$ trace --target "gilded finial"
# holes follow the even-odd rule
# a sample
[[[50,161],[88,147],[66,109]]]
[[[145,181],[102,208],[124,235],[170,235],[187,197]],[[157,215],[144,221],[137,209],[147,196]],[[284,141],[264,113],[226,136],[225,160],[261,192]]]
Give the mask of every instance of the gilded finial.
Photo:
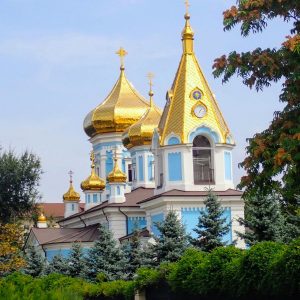
[[[92,169],[95,167],[95,155],[93,149],[90,154],[91,165]]]
[[[121,48],[115,53],[120,57],[121,66],[120,69],[123,70],[125,69],[124,64],[124,58],[128,53],[123,47],[119,47]]]
[[[153,85],[153,82],[154,74],[150,72],[147,75],[148,80],[149,78],[149,83],[150,91],[149,89],[150,102],[150,106],[154,105],[153,104],[153,100],[152,98],[154,94],[152,89]]]
[[[74,172],[71,170],[68,172],[70,180],[70,181],[68,182],[73,183],[73,176]]]
[[[190,18],[189,13],[189,6],[190,8],[189,0],[185,0],[185,3],[184,1],[186,9],[185,18],[188,19]]]

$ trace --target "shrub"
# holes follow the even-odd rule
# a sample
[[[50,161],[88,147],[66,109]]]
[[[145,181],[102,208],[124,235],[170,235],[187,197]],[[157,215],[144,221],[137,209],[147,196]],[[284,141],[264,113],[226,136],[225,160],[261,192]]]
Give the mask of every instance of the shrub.
[[[206,255],[205,253],[201,251],[194,248],[189,248],[191,249],[187,249],[179,261],[173,265],[173,267],[168,276],[167,274],[167,280],[172,289],[173,290],[179,292],[186,293],[190,294],[191,292],[190,283],[191,285],[190,277],[192,272],[203,260]]]

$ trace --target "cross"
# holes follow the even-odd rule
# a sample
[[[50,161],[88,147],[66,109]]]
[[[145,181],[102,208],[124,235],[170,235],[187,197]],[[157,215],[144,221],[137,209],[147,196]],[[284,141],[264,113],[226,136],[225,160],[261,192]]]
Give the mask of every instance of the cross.
[[[72,183],[72,178],[74,173],[71,169],[68,173],[70,177],[70,183]]]
[[[124,48],[123,47],[119,47],[121,48],[115,53],[120,57],[121,65],[122,66],[124,66],[124,57],[128,54]]]
[[[92,163],[94,163],[95,157],[94,151],[91,151],[90,155],[90,159]]]
[[[150,72],[147,74],[147,77],[149,80],[150,91],[152,91],[153,81],[152,81],[154,77],[154,74]]]
[[[189,0],[185,0],[184,4],[185,3],[186,10],[186,14],[190,13],[189,12],[189,6],[190,8]]]

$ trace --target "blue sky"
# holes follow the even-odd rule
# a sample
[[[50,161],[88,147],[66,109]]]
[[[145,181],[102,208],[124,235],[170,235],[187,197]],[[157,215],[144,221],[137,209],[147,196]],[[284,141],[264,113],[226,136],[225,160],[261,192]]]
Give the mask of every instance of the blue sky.
[[[106,97],[119,75],[119,59],[114,52],[122,45],[130,54],[126,57],[126,76],[145,97],[148,91],[146,74],[150,71],[155,74],[154,84],[155,100],[160,107],[164,107],[166,90],[170,87],[178,65],[181,53],[181,45],[180,34],[184,24],[183,16],[185,11],[184,0],[0,0],[0,145],[5,149],[12,148],[18,153],[28,149],[40,156],[44,172],[40,189],[45,202],[59,202],[68,187],[68,170],[73,169],[76,191],[80,191],[79,184],[89,173],[89,152],[91,148],[82,126],[85,115]],[[213,59],[234,50],[245,51],[259,47],[278,47],[288,33],[289,26],[280,21],[272,21],[264,33],[250,36],[246,38],[241,37],[238,28],[224,33],[222,25],[222,12],[237,2],[233,0],[191,0],[191,23],[195,33],[195,51],[205,74],[235,138],[237,145],[234,154],[234,174],[236,184],[243,173],[237,166],[245,155],[246,138],[267,127],[274,112],[282,107],[277,98],[281,88],[279,83],[259,93],[242,85],[241,80],[235,78],[225,85],[212,76]]]

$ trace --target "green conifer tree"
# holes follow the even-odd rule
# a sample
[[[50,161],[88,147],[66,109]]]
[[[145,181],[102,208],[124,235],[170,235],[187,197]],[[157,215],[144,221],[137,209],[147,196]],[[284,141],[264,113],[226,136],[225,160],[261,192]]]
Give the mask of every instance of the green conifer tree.
[[[153,262],[157,265],[163,262],[174,262],[178,260],[181,256],[186,248],[188,244],[188,240],[186,235],[184,226],[181,223],[174,211],[170,211],[163,222],[157,222],[156,225],[161,235],[155,238],[156,242],[154,245],[149,245],[149,250],[153,255]]]
[[[198,222],[196,228],[192,230],[197,233],[197,238],[191,238],[191,244],[203,251],[211,251],[215,248],[220,246],[224,246],[226,244],[222,241],[222,237],[229,232],[230,228],[230,224],[226,224],[226,218],[223,218],[222,215],[224,211],[216,195],[210,190],[209,191],[207,197],[204,202],[205,206],[205,210],[201,211]]]
[[[245,240],[246,244],[251,246],[259,242],[265,241],[288,242],[299,235],[299,227],[295,225],[297,222],[290,222],[288,216],[283,215],[280,204],[281,200],[279,199],[278,195],[274,194],[266,196],[262,193],[258,193],[254,196],[250,196],[245,199],[245,218],[241,218],[238,220],[241,225],[245,226],[246,231],[243,233],[237,232],[238,236]]]
[[[106,278],[108,280],[113,280],[122,279],[127,277],[125,267],[125,261],[123,256],[119,248],[118,248],[111,232],[106,226],[100,224],[99,229],[99,240],[95,241],[93,247],[89,251],[89,253],[86,259],[86,267],[85,278],[92,281],[96,280],[98,274],[102,273]]]
[[[66,275],[68,275],[68,268],[67,259],[66,259],[60,255],[55,255],[52,260],[49,264],[46,269],[46,274],[56,273]]]
[[[30,275],[34,277],[37,277],[43,274],[45,267],[45,260],[40,253],[37,252],[35,247],[31,246],[26,249],[25,261],[26,259],[26,267],[23,269],[24,273]]]
[[[68,271],[68,275],[72,277],[78,277],[85,272],[84,271],[85,266],[83,254],[82,247],[80,243],[73,243],[70,254],[67,260]]]
[[[140,231],[137,227],[133,230],[133,234],[130,240],[122,245],[121,249],[123,253],[126,264],[126,272],[128,275],[128,279],[132,279],[135,274],[136,270],[142,266],[143,258],[143,251],[140,239]]]

